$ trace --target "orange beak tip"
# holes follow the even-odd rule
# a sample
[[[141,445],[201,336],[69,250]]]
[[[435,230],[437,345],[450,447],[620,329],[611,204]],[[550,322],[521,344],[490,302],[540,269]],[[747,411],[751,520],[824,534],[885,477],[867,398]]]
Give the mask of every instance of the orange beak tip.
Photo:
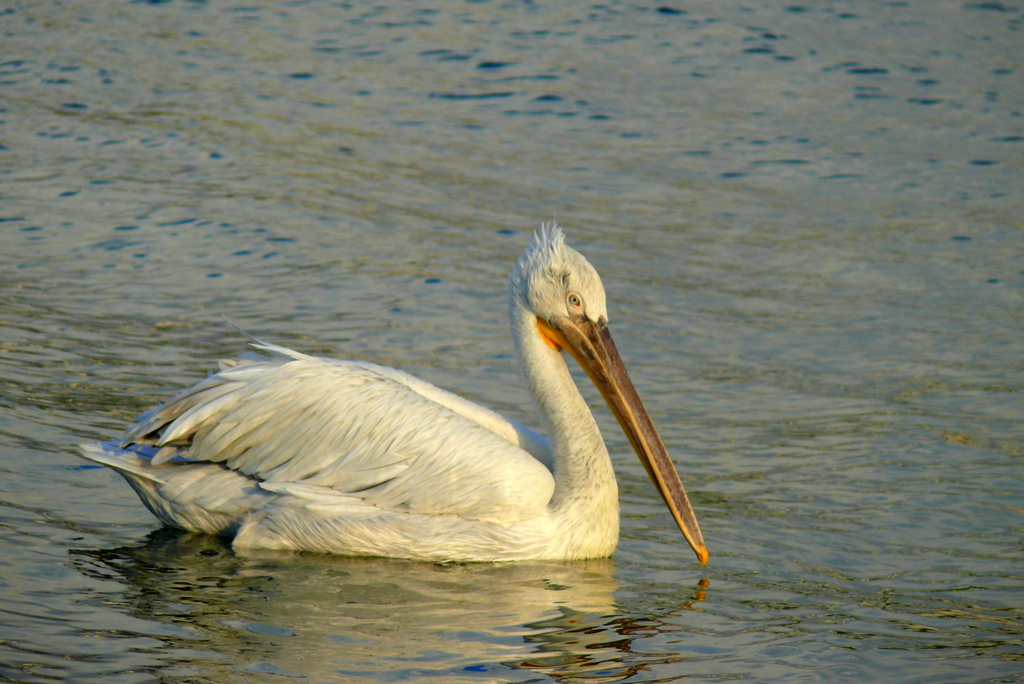
[[[696,550],[697,556],[701,566],[705,566],[709,559],[709,551],[703,546]]]

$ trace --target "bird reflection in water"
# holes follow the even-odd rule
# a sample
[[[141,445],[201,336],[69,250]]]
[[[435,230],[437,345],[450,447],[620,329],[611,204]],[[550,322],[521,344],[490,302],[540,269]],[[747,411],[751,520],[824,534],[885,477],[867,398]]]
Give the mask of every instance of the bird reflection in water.
[[[75,552],[73,563],[83,574],[124,585],[99,599],[108,604],[127,604],[130,616],[153,624],[138,635],[158,639],[153,676],[181,667],[182,649],[187,649],[189,669],[213,681],[238,679],[238,670],[313,678],[317,681],[376,681],[395,677],[479,681],[480,672],[511,678],[514,672],[535,671],[560,680],[616,681],[680,656],[632,650],[632,642],[665,632],[685,632],[685,617],[678,617],[704,599],[701,585],[673,610],[659,615],[638,615],[616,604],[615,562],[609,559],[482,564],[444,564],[262,551],[253,555],[240,555],[216,537],[162,529],[151,533],[143,545]]]

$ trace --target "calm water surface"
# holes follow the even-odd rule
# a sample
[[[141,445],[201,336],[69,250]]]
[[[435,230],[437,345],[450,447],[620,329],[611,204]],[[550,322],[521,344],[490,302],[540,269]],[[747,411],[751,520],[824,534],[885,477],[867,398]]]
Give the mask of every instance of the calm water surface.
[[[1024,682],[1024,245],[1023,7],[1007,2],[483,2],[67,2],[11,3],[0,20],[0,682],[645,682],[682,680],[956,682]],[[712,558],[700,569],[598,396],[587,387],[620,473],[623,538],[615,558],[582,563],[445,566],[309,555],[236,554],[218,540],[163,531],[118,476],[75,458],[77,442],[118,435],[129,418],[196,380],[246,343],[222,317],[263,338],[305,351],[394,364],[534,425],[537,419],[520,383],[505,322],[505,277],[534,226],[555,217],[603,274],[619,347],[691,491]]]

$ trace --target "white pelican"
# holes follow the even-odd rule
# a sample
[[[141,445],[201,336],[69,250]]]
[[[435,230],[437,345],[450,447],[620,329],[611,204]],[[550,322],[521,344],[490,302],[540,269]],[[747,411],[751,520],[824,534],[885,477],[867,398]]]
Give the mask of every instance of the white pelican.
[[[613,554],[619,535],[618,493],[611,461],[595,420],[570,375],[562,350],[569,351],[599,388],[701,564],[709,557],[686,493],[664,445],[627,374],[607,328],[606,296],[598,273],[582,255],[565,244],[561,230],[554,223],[541,227],[509,278],[511,331],[526,383],[543,416],[550,441],[518,423],[403,372],[369,363],[316,358],[272,344],[253,344],[267,354],[222,363],[220,371],[137,419],[119,444],[83,444],[84,458],[112,467],[126,479],[154,515],[169,527],[233,537],[233,547],[299,550],[437,561],[487,561],[596,558]]]

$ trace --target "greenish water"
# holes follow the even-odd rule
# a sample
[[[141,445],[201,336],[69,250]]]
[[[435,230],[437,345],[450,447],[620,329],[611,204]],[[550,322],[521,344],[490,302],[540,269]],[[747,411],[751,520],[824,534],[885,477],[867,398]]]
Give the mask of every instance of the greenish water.
[[[684,680],[954,682],[1024,682],[1024,314],[1024,70],[1020,48],[1024,9],[1007,3],[606,3],[454,2],[27,2],[9,6],[0,22],[0,681],[23,682],[644,682]],[[553,217],[604,275],[616,342],[688,486],[712,557],[699,568],[597,393],[586,388],[611,448],[621,483],[624,534],[614,559],[584,563],[447,566],[301,555],[237,555],[217,540],[162,531],[120,478],[74,456],[78,441],[116,436],[131,417],[198,379],[245,344],[223,316],[259,337],[310,352],[393,364],[536,426],[512,356],[505,318],[505,278],[536,224]]]

